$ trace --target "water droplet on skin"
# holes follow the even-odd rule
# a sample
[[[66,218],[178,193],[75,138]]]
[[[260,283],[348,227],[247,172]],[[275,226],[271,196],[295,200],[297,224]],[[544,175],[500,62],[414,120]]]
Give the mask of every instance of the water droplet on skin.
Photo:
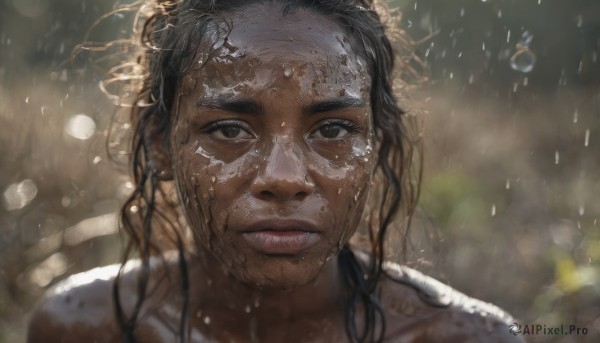
[[[204,319],[204,324],[209,325],[211,321],[210,317],[208,316],[207,315]]]
[[[590,129],[587,129],[585,133],[584,146],[584,147],[588,147],[589,143],[590,133]]]
[[[341,188],[338,188],[337,193],[339,196],[341,194],[342,190]]]
[[[95,156],[92,161],[93,164],[97,164],[102,161],[102,158],[99,156]]]
[[[287,78],[291,77],[293,72],[293,68],[287,65],[283,67],[284,69],[283,75]]]
[[[260,299],[259,297],[255,297],[254,300],[254,307],[258,308],[260,305]]]
[[[213,176],[211,178],[212,183],[216,183],[216,178],[217,177]]]
[[[209,192],[209,196],[212,198],[216,197],[215,196],[215,190],[211,185],[211,188],[210,186],[208,190]]]
[[[285,122],[282,122],[280,126],[280,127],[284,128],[282,127],[285,127],[286,123],[285,125]]]
[[[558,151],[555,151],[555,164],[558,165],[560,161],[560,156]]]
[[[65,196],[61,199],[61,205],[66,208],[67,207],[69,207],[71,203],[71,199],[69,197]]]
[[[139,209],[138,208],[138,207],[134,205],[130,207],[130,211],[133,213],[137,213]]]

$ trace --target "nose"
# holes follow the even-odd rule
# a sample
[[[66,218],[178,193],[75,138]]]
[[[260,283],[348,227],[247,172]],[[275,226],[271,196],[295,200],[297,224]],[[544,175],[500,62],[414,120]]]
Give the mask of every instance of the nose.
[[[251,186],[251,193],[257,198],[267,201],[276,201],[280,202],[292,200],[302,200],[315,191],[314,183],[309,180],[305,162],[299,155],[291,142],[284,142],[280,140],[275,142],[270,152],[264,161],[262,166],[259,167],[259,172]]]

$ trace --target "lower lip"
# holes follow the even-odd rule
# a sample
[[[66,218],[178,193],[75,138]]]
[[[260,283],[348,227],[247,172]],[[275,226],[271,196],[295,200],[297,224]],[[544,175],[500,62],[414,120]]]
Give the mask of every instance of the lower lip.
[[[319,240],[319,236],[316,232],[296,231],[286,231],[264,230],[266,231],[247,232],[242,234],[251,247],[261,252],[268,254],[295,254],[299,253],[313,245]]]

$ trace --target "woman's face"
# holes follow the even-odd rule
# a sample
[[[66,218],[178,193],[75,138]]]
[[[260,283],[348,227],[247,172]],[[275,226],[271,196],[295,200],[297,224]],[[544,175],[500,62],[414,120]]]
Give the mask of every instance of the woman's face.
[[[255,6],[230,16],[234,26],[227,39],[218,41],[212,55],[199,53],[198,67],[183,79],[179,92],[179,98],[173,112],[175,120],[170,140],[171,154],[178,192],[198,250],[209,251],[219,260],[227,272],[239,280],[255,287],[284,289],[303,285],[315,278],[327,259],[335,255],[354,233],[361,218],[374,165],[371,137],[370,79],[364,60],[355,53],[349,35],[331,19],[307,10],[299,10],[284,17],[280,10],[262,6]],[[202,53],[208,45],[204,41],[199,48]]]

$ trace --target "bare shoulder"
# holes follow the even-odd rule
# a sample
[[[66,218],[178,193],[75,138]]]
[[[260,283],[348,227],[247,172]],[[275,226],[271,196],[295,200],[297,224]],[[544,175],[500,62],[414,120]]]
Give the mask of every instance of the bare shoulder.
[[[49,343],[56,342],[111,342],[116,341],[118,331],[114,319],[114,314],[112,298],[112,286],[114,279],[118,272],[119,266],[112,265],[106,267],[96,268],[83,273],[74,275],[56,285],[46,293],[32,314],[29,325],[28,338],[28,343],[45,342]]]
[[[382,298],[383,303],[389,313],[389,342],[414,342],[418,341],[437,342],[478,342],[501,343],[524,342],[521,336],[514,336],[509,329],[514,320],[512,316],[495,305],[470,297],[444,284],[413,269],[393,263],[386,263],[383,268],[387,277],[383,282],[385,294]]]

